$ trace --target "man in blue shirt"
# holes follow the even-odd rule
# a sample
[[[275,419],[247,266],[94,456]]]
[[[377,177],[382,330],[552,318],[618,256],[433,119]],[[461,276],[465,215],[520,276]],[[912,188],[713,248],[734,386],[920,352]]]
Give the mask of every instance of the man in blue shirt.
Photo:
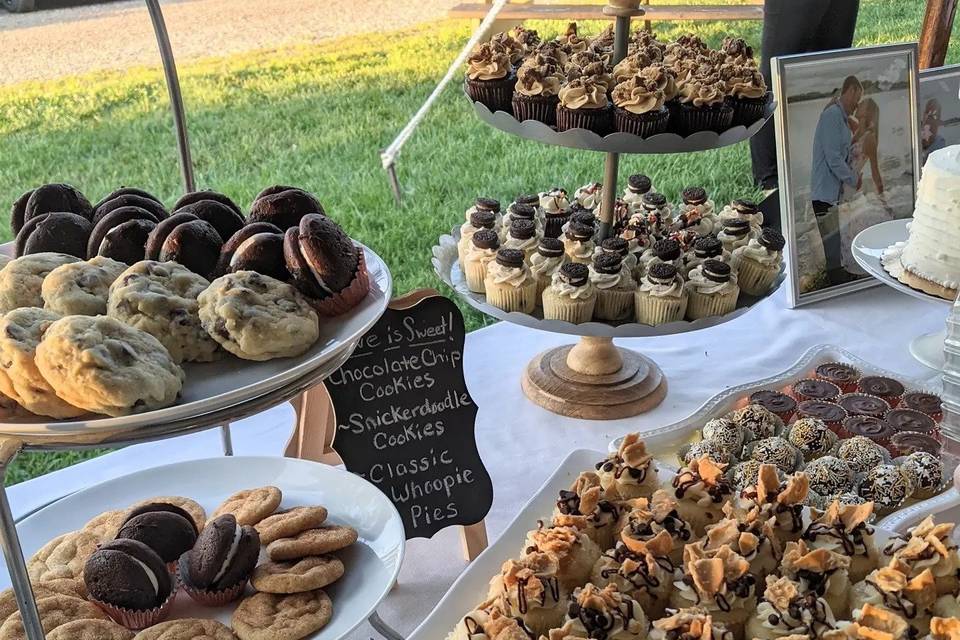
[[[848,117],[855,112],[863,93],[862,85],[855,76],[848,76],[843,83],[840,95],[823,110],[817,124],[813,144],[810,196],[823,243],[826,260],[826,267],[831,283],[836,284],[850,279],[842,273],[841,258],[842,254],[837,205],[840,200],[844,184],[856,190],[860,188],[861,177],[850,167],[850,157],[852,137]]]

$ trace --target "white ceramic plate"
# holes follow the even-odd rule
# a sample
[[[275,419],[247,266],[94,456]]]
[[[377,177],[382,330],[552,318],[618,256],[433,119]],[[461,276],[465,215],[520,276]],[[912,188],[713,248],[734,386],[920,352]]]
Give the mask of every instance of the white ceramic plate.
[[[310,638],[333,640],[343,637],[368,618],[395,583],[404,556],[405,535],[401,519],[396,509],[381,491],[358,476],[337,468],[309,461],[276,457],[221,457],[184,462],[149,469],[84,489],[57,502],[28,517],[17,526],[25,556],[29,557],[51,539],[63,533],[80,528],[91,518],[105,511],[124,508],[141,500],[160,495],[181,495],[195,499],[210,513],[229,495],[238,490],[267,485],[278,486],[284,493],[282,507],[321,504],[330,512],[329,521],[347,524],[359,530],[359,543],[336,554],[344,563],[346,571],[343,577],[325,590],[332,599],[334,612],[329,624]],[[171,618],[215,617],[228,625],[234,606],[212,609],[195,606],[186,594],[179,593]],[[0,576],[0,586],[9,586],[9,577],[4,570]]]
[[[594,464],[606,456],[603,452],[581,449],[572,451],[498,538],[468,566],[421,625],[420,624],[406,640],[439,640],[447,637],[461,618],[485,598],[490,579],[497,574],[505,561],[520,554],[526,534],[529,530],[536,528],[538,519],[549,519],[554,508],[557,495],[561,489],[567,489],[581,472],[592,469]],[[659,465],[660,482],[668,481],[676,471],[663,464]],[[877,528],[877,538],[881,544],[885,542],[889,534]]]

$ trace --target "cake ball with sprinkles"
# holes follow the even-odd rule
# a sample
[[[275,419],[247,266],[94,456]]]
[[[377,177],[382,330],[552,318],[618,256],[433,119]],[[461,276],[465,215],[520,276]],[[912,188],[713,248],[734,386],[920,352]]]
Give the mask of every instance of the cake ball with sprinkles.
[[[762,462],[756,460],[750,459],[742,462],[733,467],[730,473],[730,477],[731,483],[739,494],[743,489],[753,486],[757,483],[759,471]]]
[[[784,427],[783,421],[780,417],[759,405],[752,404],[729,413],[728,418],[743,429],[750,431],[755,439],[769,438],[778,435]]]
[[[869,501],[873,501],[878,511],[890,511],[899,507],[913,493],[913,486],[909,475],[902,471],[900,467],[890,464],[883,464],[870,469],[861,479],[858,489],[858,494],[863,498]]]
[[[731,456],[729,452],[717,442],[712,439],[705,439],[680,448],[678,452],[680,461],[684,465],[688,465],[692,460],[697,459],[703,456],[707,456],[715,462],[728,465],[731,461]]]
[[[704,440],[711,440],[714,442],[730,455],[739,458],[747,438],[744,430],[731,420],[724,418],[716,418],[708,421],[701,430],[702,436]]]
[[[816,418],[801,418],[792,424],[785,435],[787,440],[801,451],[805,460],[809,461],[823,456],[835,446],[837,441],[837,436],[827,425],[824,421]]]
[[[836,456],[849,464],[855,473],[864,473],[887,462],[887,455],[882,447],[864,436],[857,436],[841,441],[838,446]]]
[[[811,489],[824,496],[832,496],[849,489],[853,483],[854,472],[848,463],[834,456],[823,456],[807,464],[804,470],[808,477]]]
[[[910,479],[914,488],[914,497],[924,499],[937,494],[943,489],[943,476],[944,470],[942,460],[927,452],[919,451],[911,454],[902,459],[900,468]]]
[[[799,450],[782,437],[775,436],[756,441],[747,446],[744,453],[748,453],[750,458],[762,463],[772,464],[785,473],[793,473],[799,468],[802,462],[802,455]]]
[[[835,495],[830,498],[830,501],[836,501],[842,506],[852,506],[864,504],[869,501],[854,492],[846,491]]]

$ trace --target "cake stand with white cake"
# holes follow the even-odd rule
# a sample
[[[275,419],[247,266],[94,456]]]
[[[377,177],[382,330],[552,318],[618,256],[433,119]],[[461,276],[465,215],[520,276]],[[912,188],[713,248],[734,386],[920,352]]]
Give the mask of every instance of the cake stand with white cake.
[[[885,284],[906,294],[942,306],[945,310],[957,298],[960,281],[960,146],[952,146],[931,153],[926,163],[918,189],[914,218],[888,221],[866,229],[854,239],[852,247],[855,259],[868,273]],[[943,370],[945,331],[919,336],[911,344],[910,350],[916,359],[930,368]]]

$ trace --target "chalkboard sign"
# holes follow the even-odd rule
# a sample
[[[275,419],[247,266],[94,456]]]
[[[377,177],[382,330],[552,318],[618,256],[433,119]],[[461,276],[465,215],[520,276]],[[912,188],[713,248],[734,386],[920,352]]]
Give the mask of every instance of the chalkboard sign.
[[[352,357],[325,381],[335,409],[336,429],[333,446],[348,469],[377,485],[396,506],[404,522],[407,538],[428,537],[450,525],[472,525],[484,519],[493,501],[492,483],[478,452],[474,433],[477,408],[467,389],[462,369],[465,331],[462,313],[449,299],[425,291],[394,302],[378,322],[360,341]]]

